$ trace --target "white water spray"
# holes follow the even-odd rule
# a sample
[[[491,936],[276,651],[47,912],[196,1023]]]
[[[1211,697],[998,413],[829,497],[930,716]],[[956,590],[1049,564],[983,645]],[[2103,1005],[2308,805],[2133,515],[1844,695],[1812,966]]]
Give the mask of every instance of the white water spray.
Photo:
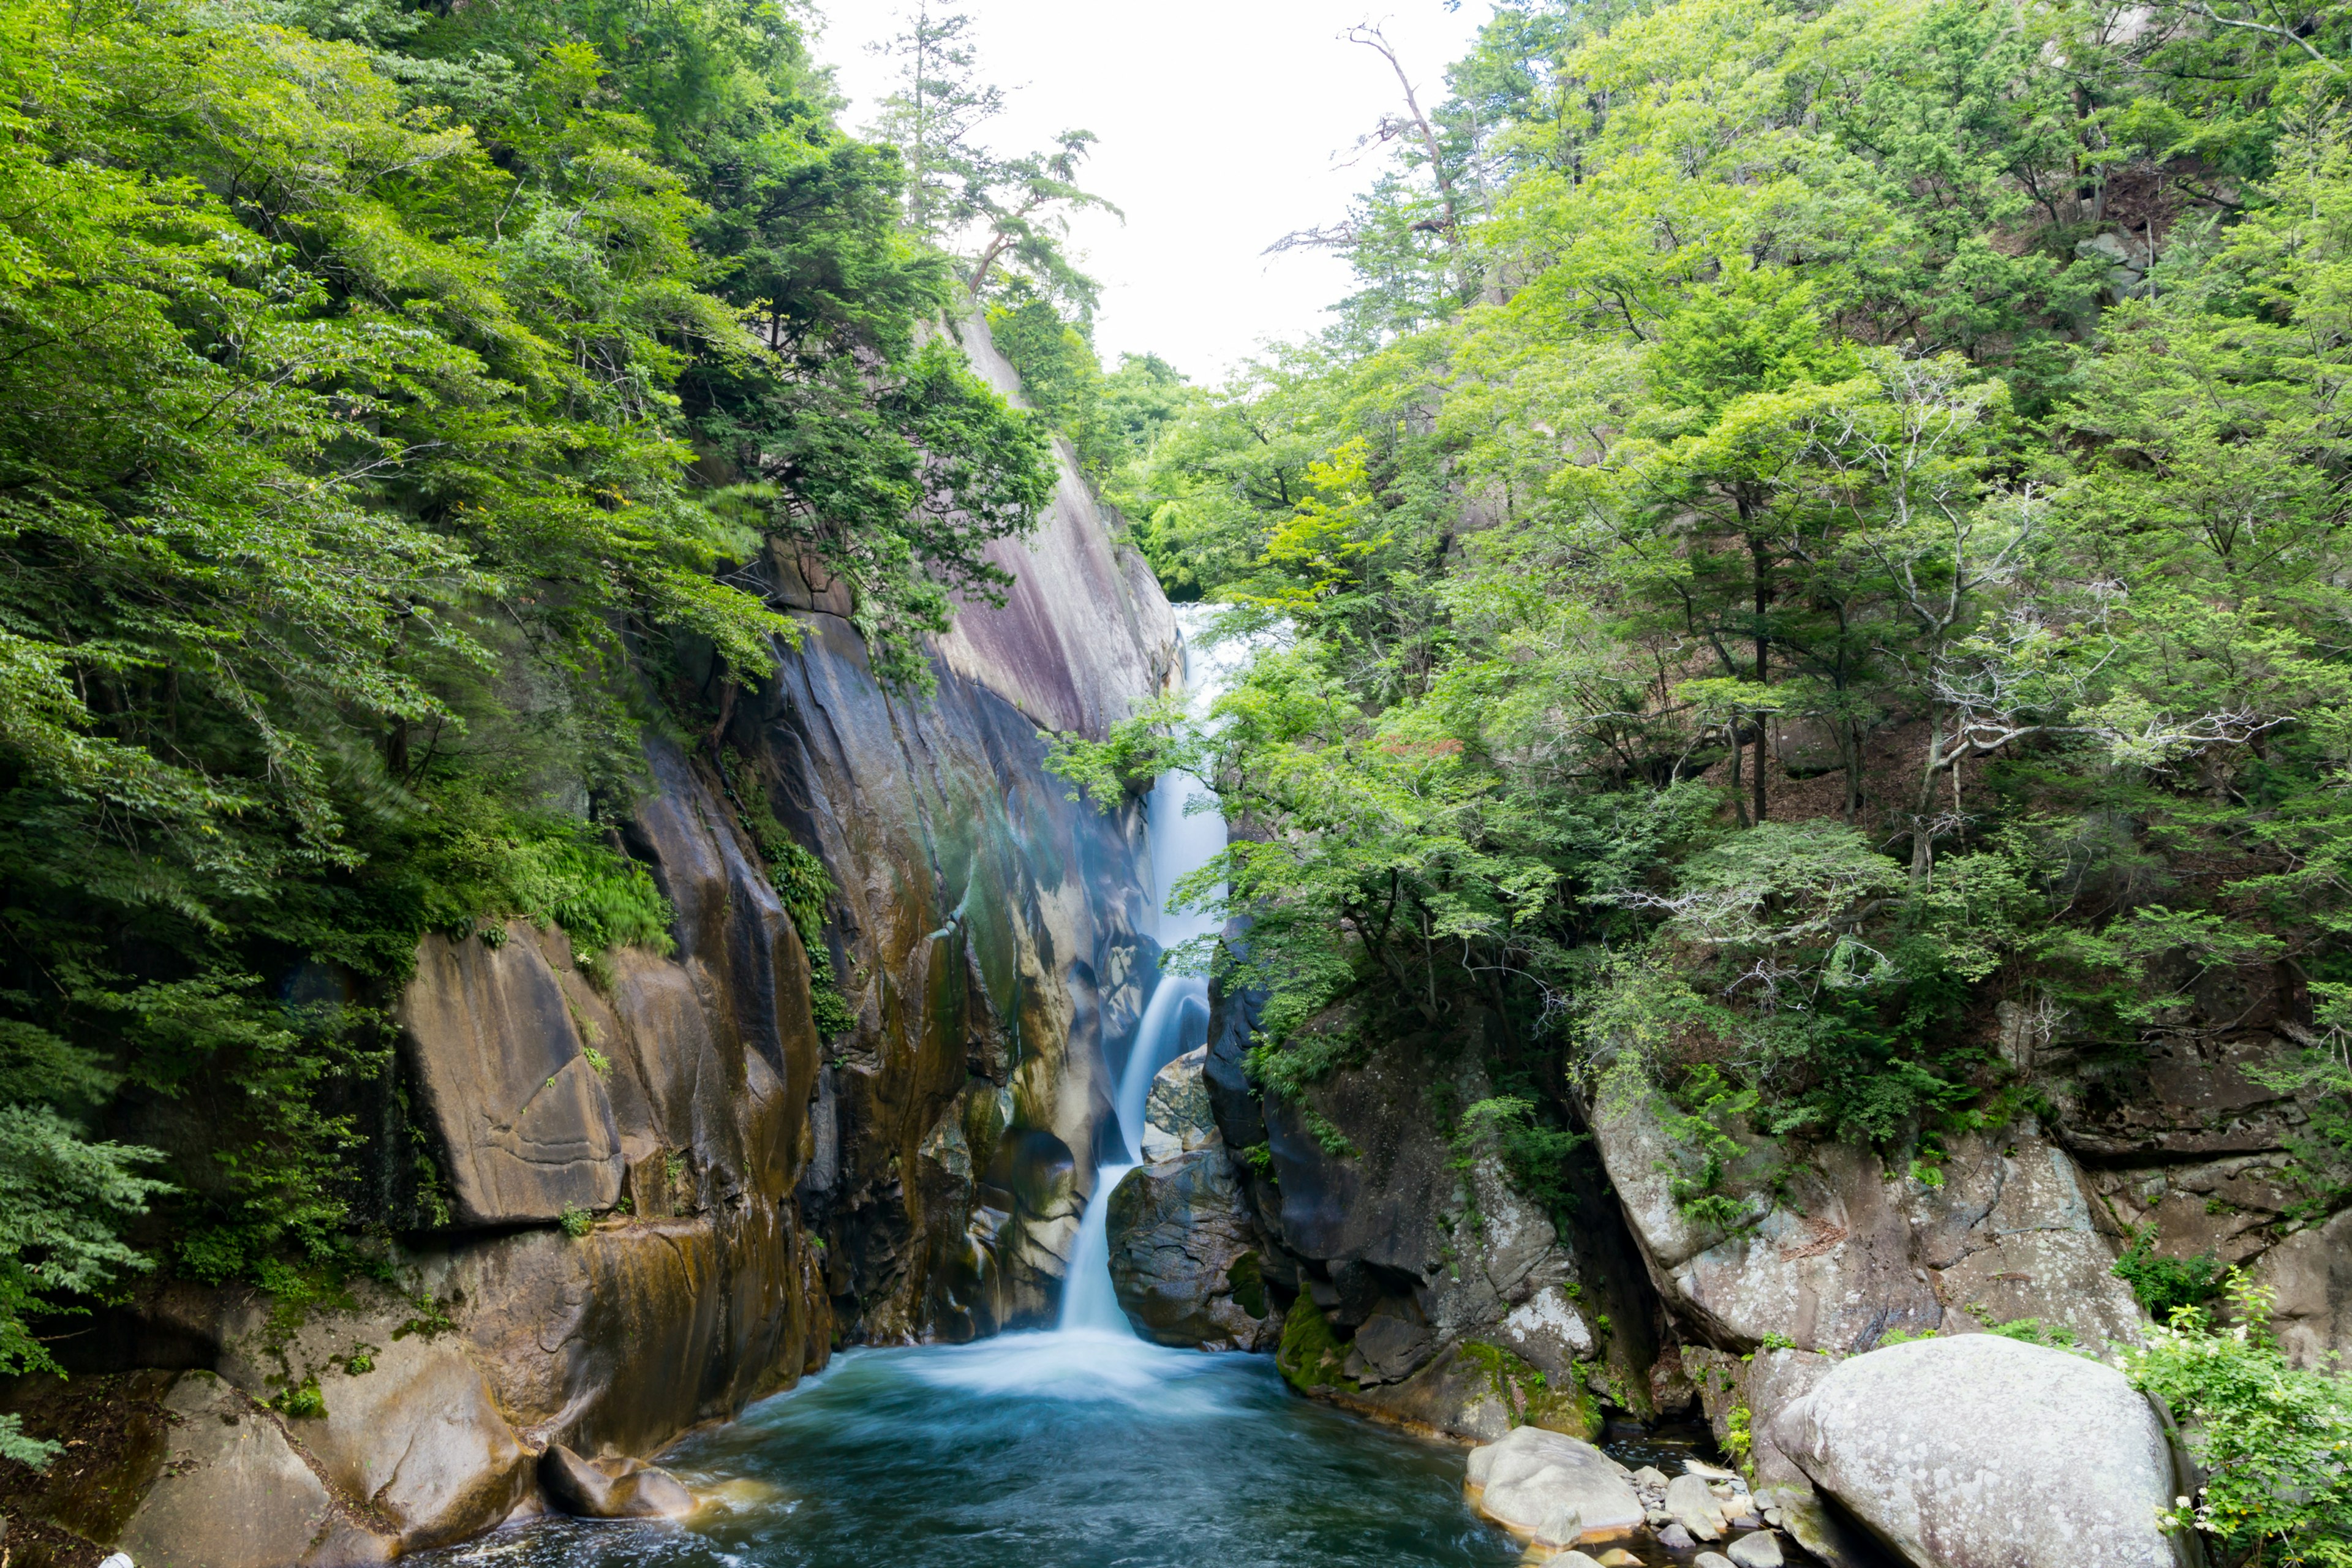
[[[1061,1331],[1132,1337],[1108,1277],[1108,1210],[1110,1194],[1140,1157],[1146,1103],[1155,1074],[1185,1049],[1187,1040],[1205,1037],[1206,984],[1197,975],[1162,975],[1153,988],[1121,1074],[1112,1106],[1126,1163],[1099,1166],[1070,1262],[1059,1324]],[[1208,789],[1191,775],[1170,773],[1159,778],[1146,805],[1158,919],[1155,931],[1163,951],[1215,929],[1213,917],[1197,912],[1168,913],[1165,908],[1181,879],[1198,869],[1226,846],[1226,826]],[[1187,640],[1185,672],[1189,704],[1195,714],[1203,713],[1245,649],[1222,648],[1204,655],[1190,646],[1210,614],[1206,606],[1184,605],[1175,611]]]

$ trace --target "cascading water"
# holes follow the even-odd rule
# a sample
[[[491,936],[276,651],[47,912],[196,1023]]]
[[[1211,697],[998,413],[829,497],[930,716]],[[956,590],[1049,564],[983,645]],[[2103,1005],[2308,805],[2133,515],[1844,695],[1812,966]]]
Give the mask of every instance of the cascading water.
[[[1062,1331],[1128,1336],[1131,1333],[1115,1297],[1108,1268],[1108,1206],[1111,1194],[1140,1157],[1146,1103],[1155,1074],[1187,1048],[1193,1025],[1205,1036],[1207,1001],[1205,983],[1196,975],[1161,974],[1154,986],[1120,1075],[1112,1108],[1125,1160],[1098,1168],[1067,1273],[1059,1326]],[[1181,879],[1197,870],[1226,846],[1225,824],[1205,785],[1189,774],[1171,773],[1158,780],[1146,805],[1158,918],[1156,934],[1164,952],[1211,931],[1213,917],[1189,910],[1170,913],[1167,908]],[[1192,644],[1202,623],[1202,606],[1186,605],[1176,612],[1187,640],[1185,673],[1189,706],[1195,714],[1205,713],[1230,670],[1232,656],[1195,653]]]
[[[1463,1506],[1460,1456],[1379,1429],[1287,1393],[1266,1356],[1169,1350],[1137,1337],[1117,1302],[1108,1265],[1108,1198],[1141,1152],[1145,1104],[1155,1072],[1205,1035],[1205,985],[1197,976],[1161,976],[1122,1065],[1113,1108],[1121,1158],[1099,1167],[1071,1261],[1058,1328],[958,1345],[847,1351],[791,1393],[752,1407],[739,1423],[689,1439],[664,1458],[707,1503],[686,1525],[553,1520],[417,1561],[524,1568],[877,1568],[918,1561],[930,1568],[1505,1568],[1518,1549]],[[1147,805],[1157,903],[1225,844],[1224,826],[1196,781],[1172,774],[1160,780]],[[1187,661],[1194,702],[1205,703],[1244,649],[1206,649]],[[1156,933],[1166,949],[1210,931],[1208,916],[1162,915]],[[1201,612],[1178,611],[1189,637]]]

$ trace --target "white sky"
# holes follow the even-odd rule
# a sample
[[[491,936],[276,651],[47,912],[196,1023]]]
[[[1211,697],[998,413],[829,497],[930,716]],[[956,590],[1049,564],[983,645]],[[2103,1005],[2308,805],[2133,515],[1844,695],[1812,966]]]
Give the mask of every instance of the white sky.
[[[1462,55],[1491,7],[1483,0],[1467,0],[1453,14],[1438,0],[1188,0],[1173,5],[1134,0],[960,0],[973,19],[982,77],[1013,89],[1010,109],[982,136],[1001,154],[1034,151],[1063,128],[1088,129],[1101,138],[1080,182],[1125,210],[1125,225],[1103,214],[1082,214],[1073,229],[1086,268],[1106,284],[1096,339],[1107,367],[1123,352],[1157,352],[1196,381],[1213,381],[1265,341],[1298,337],[1320,328],[1325,309],[1349,290],[1346,266],[1328,253],[1259,254],[1283,234],[1339,220],[1351,193],[1368,184],[1381,165],[1377,150],[1349,168],[1356,139],[1402,101],[1393,73],[1378,53],[1336,37],[1353,23],[1378,22],[1399,49],[1427,108],[1443,99],[1444,67]],[[872,121],[874,100],[889,89],[890,64],[863,47],[900,29],[895,0],[828,0],[817,50],[851,101],[843,123],[854,131]]]

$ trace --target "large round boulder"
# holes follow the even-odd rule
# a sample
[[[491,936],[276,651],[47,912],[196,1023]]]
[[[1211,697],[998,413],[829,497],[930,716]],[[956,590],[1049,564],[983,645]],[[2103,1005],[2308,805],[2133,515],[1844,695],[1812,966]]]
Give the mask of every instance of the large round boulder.
[[[2174,1489],[2172,1456],[2158,1414],[2118,1371],[2085,1357],[1990,1334],[1909,1342],[1842,1362],[1769,1423],[1770,1441],[1813,1480],[1917,1568],[2188,1568],[2193,1549],[2158,1524]]]
[[[1108,1216],[1111,1279],[1122,1310],[1140,1334],[1159,1343],[1187,1348],[1257,1350],[1270,1347],[1280,1332],[1259,1272],[1260,1246],[1223,1148],[1212,1146],[1129,1171],[1110,1196]]]
[[[1632,1539],[1641,1531],[1647,1515],[1641,1500],[1619,1467],[1591,1444],[1533,1426],[1515,1427],[1499,1441],[1475,1447],[1468,1458],[1465,1492],[1480,1513],[1540,1551],[1555,1552],[1585,1544],[1603,1546]]]

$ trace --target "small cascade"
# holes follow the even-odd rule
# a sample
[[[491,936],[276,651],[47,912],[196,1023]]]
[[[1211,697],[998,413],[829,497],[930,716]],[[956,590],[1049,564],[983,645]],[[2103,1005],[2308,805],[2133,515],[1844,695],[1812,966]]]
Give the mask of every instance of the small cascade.
[[[1141,1156],[1146,1104],[1152,1080],[1161,1068],[1205,1038],[1207,1012],[1206,983],[1196,975],[1163,974],[1155,984],[1122,1070],[1112,1107],[1126,1162],[1099,1167],[1069,1266],[1059,1324],[1061,1331],[1127,1335],[1132,1332],[1117,1301],[1108,1269],[1108,1206],[1111,1194]],[[1201,868],[1226,846],[1226,827],[1208,789],[1190,775],[1171,773],[1159,778],[1146,805],[1159,920],[1156,933],[1163,951],[1212,931],[1214,917],[1197,912],[1168,913],[1165,907],[1180,879]],[[1186,637],[1185,675],[1190,705],[1197,714],[1213,700],[1235,657],[1203,657],[1192,649],[1192,637],[1206,619],[1207,606],[1183,605],[1175,612]]]

